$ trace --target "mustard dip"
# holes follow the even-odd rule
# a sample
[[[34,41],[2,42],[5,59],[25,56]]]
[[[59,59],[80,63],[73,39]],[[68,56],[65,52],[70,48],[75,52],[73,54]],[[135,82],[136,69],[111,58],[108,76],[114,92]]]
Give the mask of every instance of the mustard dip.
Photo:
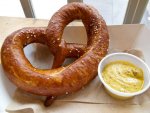
[[[140,68],[131,63],[126,61],[118,60],[119,61],[115,61],[110,63],[105,66],[102,72],[102,76],[104,80],[108,85],[114,89],[119,91],[122,92],[128,92],[126,93],[136,92],[142,89],[143,87],[144,81],[143,70]]]

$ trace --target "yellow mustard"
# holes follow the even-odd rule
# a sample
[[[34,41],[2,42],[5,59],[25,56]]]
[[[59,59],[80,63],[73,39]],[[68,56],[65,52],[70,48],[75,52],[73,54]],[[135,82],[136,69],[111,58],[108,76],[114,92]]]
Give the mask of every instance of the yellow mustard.
[[[140,68],[131,63],[126,61],[119,60],[117,61],[111,62],[105,66],[102,72],[102,76],[104,80],[108,85],[114,89],[119,91],[122,92],[126,92],[130,93],[132,92],[136,92],[142,89],[143,88],[144,80],[143,70]]]

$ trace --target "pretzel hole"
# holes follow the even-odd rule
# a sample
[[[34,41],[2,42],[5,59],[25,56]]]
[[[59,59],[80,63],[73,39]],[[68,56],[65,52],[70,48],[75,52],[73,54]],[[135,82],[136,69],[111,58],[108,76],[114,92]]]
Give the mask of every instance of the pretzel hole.
[[[73,22],[69,23],[70,24],[66,26],[63,33],[62,38],[65,39],[66,42],[69,43],[74,43],[83,44],[87,44],[87,34],[84,26],[83,23],[78,21],[77,23],[75,19]]]
[[[34,67],[40,69],[50,69],[52,66],[54,57],[50,51],[49,50],[48,46],[41,44],[37,43],[33,43],[28,45],[24,48],[24,53],[26,57],[32,65]]]
[[[62,65],[62,66],[66,66],[72,63],[76,60],[78,59],[76,58],[66,58]]]

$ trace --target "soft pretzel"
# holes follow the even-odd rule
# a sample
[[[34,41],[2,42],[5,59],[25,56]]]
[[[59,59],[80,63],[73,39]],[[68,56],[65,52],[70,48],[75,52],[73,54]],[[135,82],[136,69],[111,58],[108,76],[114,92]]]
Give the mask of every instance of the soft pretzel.
[[[2,60],[2,64],[7,76],[15,85],[24,90],[28,92],[40,95],[47,96],[57,96],[74,92],[80,89],[89,82],[96,76],[98,64],[102,58],[106,55],[109,43],[109,39],[107,27],[104,20],[99,14],[97,10],[90,6],[86,5],[82,3],[71,3],[66,5],[59,10],[54,14],[49,22],[48,27],[44,28],[24,28],[14,32],[7,37],[3,44],[1,56]],[[24,55],[23,48],[30,43],[40,43],[48,45],[50,50],[54,56],[53,69],[46,70],[42,69],[38,69],[32,66],[32,65]],[[81,19],[85,27],[87,34],[88,42],[87,40],[87,45],[76,44],[66,43],[62,38],[63,31],[67,24],[76,19]],[[75,62],[65,67],[61,66],[66,57],[76,57],[78,58]]]

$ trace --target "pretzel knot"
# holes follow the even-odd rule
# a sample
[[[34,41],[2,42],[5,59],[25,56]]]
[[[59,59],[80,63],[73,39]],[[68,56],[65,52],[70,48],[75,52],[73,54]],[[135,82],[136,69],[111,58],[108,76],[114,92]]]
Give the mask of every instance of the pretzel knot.
[[[3,44],[2,49],[2,64],[8,78],[19,88],[31,93],[44,96],[51,96],[47,99],[52,99],[57,96],[65,94],[72,93],[80,89],[92,80],[96,76],[98,64],[102,58],[106,55],[109,43],[109,39],[107,27],[104,20],[99,14],[97,10],[90,6],[86,5],[82,3],[71,3],[66,5],[59,10],[54,14],[49,22],[48,26],[45,28],[24,28],[14,32],[7,37]],[[32,66],[32,65],[24,55],[23,48],[30,43],[41,43],[47,45],[54,56],[53,69],[46,70],[38,69]],[[81,19],[85,27],[87,35],[88,40],[86,45],[71,43],[66,43],[62,38],[63,31],[67,24],[76,19]],[[61,66],[65,59],[66,58],[70,58],[72,57],[79,58],[74,62],[65,67]]]

